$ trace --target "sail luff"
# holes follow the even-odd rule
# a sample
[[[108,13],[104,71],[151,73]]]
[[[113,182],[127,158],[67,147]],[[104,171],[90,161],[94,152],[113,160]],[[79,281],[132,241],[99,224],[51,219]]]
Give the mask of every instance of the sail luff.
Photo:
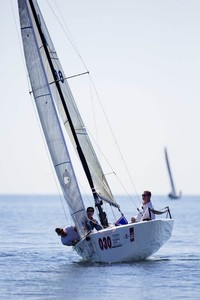
[[[20,19],[22,40],[24,49],[25,59],[36,106],[45,138],[54,167],[56,173],[65,198],[67,202],[70,212],[78,231],[82,238],[87,232],[86,226],[87,218],[83,201],[77,182],[65,140],[63,134],[57,111],[49,85],[44,65],[45,65],[46,59],[43,55],[43,49],[41,41],[41,36],[38,30],[39,25],[37,13],[40,12],[38,7],[36,1],[18,0],[19,13]]]

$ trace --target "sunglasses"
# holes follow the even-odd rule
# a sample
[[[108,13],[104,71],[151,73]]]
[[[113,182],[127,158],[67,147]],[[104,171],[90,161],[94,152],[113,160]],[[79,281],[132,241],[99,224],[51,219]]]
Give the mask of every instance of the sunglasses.
[[[95,211],[91,210],[86,211],[89,212],[93,213]]]
[[[142,194],[142,197],[146,197],[150,195],[144,194]]]

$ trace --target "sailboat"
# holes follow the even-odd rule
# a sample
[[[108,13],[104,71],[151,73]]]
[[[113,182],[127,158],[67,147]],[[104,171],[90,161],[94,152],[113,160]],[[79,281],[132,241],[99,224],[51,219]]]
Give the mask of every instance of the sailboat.
[[[26,64],[31,87],[31,91],[49,152],[54,170],[57,177],[65,200],[73,222],[77,230],[81,240],[73,246],[74,250],[86,261],[93,262],[110,263],[136,261],[144,260],[159,250],[166,241],[171,237],[173,226],[173,221],[168,207],[158,213],[167,213],[165,218],[135,223],[128,223],[121,225],[110,224],[103,207],[106,202],[119,213],[122,219],[124,216],[111,190],[99,161],[76,104],[48,31],[40,9],[36,0],[18,0],[18,6],[22,40]],[[103,229],[99,231],[91,231],[88,225],[88,220],[86,212],[84,200],[78,182],[73,161],[72,161],[70,152],[69,141],[66,137],[67,132],[83,169],[90,187],[92,197],[94,201],[94,205],[98,211],[99,219]]]
[[[173,199],[177,199],[180,198],[182,193],[181,194],[181,190],[178,195],[176,192],[175,187],[173,179],[171,170],[168,156],[167,149],[165,146],[164,150],[165,154],[165,158],[167,167],[167,169],[169,176],[171,188],[171,192],[168,194],[169,198]]]

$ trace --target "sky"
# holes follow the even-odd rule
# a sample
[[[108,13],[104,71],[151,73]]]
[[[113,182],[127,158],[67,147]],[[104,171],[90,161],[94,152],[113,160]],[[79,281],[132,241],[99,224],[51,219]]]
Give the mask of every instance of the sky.
[[[154,194],[167,195],[171,190],[164,157],[164,147],[167,147],[171,167],[177,192],[182,191],[183,195],[200,195],[199,177],[200,163],[200,140],[199,136],[200,120],[200,17],[200,0],[170,0],[166,1],[150,0],[100,0],[48,1],[40,0],[39,3],[66,75],[74,75],[85,71],[82,60],[89,71],[99,97],[115,137],[114,144],[118,146],[131,176],[133,185],[127,180],[121,168],[117,174],[122,177],[129,193],[140,193],[147,188]],[[1,69],[0,80],[1,84],[0,95],[0,194],[43,194],[58,193],[59,189],[54,175],[38,121],[36,112],[30,95],[20,36],[17,1],[0,1],[0,17],[1,39],[0,57]],[[71,80],[72,90],[87,127],[94,125],[90,99],[95,97],[95,93],[88,92],[88,76],[82,76],[79,78]],[[110,139],[100,119],[98,122],[100,139],[103,143],[103,150],[112,162],[114,171],[121,165],[122,157],[115,155]],[[68,29],[78,50],[74,49],[59,24],[58,19],[60,12]],[[113,193],[124,193],[124,189],[117,183],[112,188]],[[95,112],[100,115],[98,108]]]

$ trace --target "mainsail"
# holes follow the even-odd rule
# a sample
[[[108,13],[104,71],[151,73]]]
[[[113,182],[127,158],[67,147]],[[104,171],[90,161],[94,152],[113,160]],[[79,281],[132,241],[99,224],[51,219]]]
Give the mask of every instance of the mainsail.
[[[68,204],[70,212],[79,233],[82,238],[87,231],[86,226],[87,218],[84,205],[71,162],[68,151],[59,120],[57,109],[54,100],[55,94],[52,87],[50,89],[50,83],[54,81],[54,77],[49,66],[44,47],[44,42],[41,38],[40,25],[41,16],[36,1],[18,0],[19,11],[21,30],[26,63],[29,75],[30,82],[41,124],[56,173],[65,198]]]
[[[73,145],[80,158],[89,183],[92,190],[93,194],[109,202],[112,205],[119,207],[112,194],[109,186],[102,169],[95,152],[75,102],[61,65],[43,18],[36,1],[29,1],[30,5],[34,7],[36,22],[35,28],[38,36],[40,35],[40,48],[41,58],[44,63],[47,70],[47,79],[49,83],[49,87],[57,106],[57,108],[62,118],[65,127],[69,135]]]

